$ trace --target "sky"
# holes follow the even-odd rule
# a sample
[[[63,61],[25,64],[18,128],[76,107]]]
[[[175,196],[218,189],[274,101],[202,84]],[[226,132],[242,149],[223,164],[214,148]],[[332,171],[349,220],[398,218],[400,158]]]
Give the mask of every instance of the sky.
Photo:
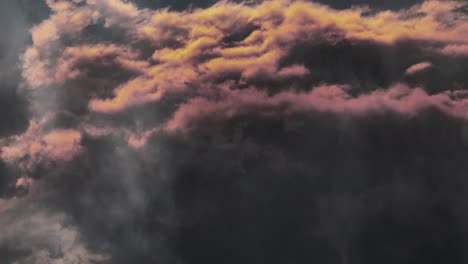
[[[0,264],[124,264],[131,263],[186,264],[237,263],[404,264],[466,263],[468,259],[468,17],[468,5],[465,1],[407,0],[388,1],[370,0],[264,0],[241,1],[187,0],[1,0],[0,5],[0,143]]]

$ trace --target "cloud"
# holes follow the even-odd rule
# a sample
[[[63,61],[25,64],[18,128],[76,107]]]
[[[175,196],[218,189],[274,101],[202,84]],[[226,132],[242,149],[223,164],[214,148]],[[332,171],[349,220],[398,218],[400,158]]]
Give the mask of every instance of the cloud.
[[[468,105],[466,68],[468,64],[463,49],[468,43],[468,22],[462,1],[424,1],[405,9],[383,10],[360,6],[337,10],[321,3],[301,1],[221,2],[209,7],[182,10],[142,8],[141,1],[101,0],[47,0],[50,13],[45,20],[30,28],[31,41],[19,58],[23,81],[16,91],[24,101],[29,123],[0,138],[0,212],[6,216],[0,222],[7,229],[0,237],[0,256],[4,253],[12,263],[243,263],[395,263],[437,260],[460,264],[465,238],[463,231],[466,175]]]
[[[183,130],[200,119],[213,118],[220,120],[228,120],[241,115],[263,115],[284,116],[292,113],[316,111],[321,112],[330,112],[340,115],[364,115],[389,111],[400,114],[404,117],[412,117],[429,108],[435,108],[452,116],[464,119],[468,118],[467,113],[468,102],[466,98],[466,92],[462,90],[433,95],[429,95],[423,90],[419,88],[412,89],[404,85],[398,85],[387,90],[379,90],[353,97],[347,92],[347,88],[342,86],[326,86],[316,87],[307,93],[282,92],[270,97],[264,92],[260,92],[254,89],[248,89],[236,91],[226,89],[220,100],[212,101],[205,99],[195,98],[183,105],[175,112],[174,116],[166,125],[167,131]]]
[[[423,70],[427,68],[432,66],[433,65],[429,62],[420,62],[422,63],[415,64],[408,68],[405,72],[406,74],[411,75],[409,74],[414,74]]]
[[[51,42],[54,42],[58,40],[61,34],[74,34],[79,32],[90,23],[92,23],[92,18],[96,18],[97,13],[86,7],[77,7],[73,2],[48,0],[47,3],[53,13],[50,18],[44,21],[38,25],[32,28],[31,33],[34,46],[38,48],[47,48]]]
[[[63,84],[66,80],[70,80],[81,77],[91,70],[93,65],[100,65],[105,67],[107,65],[113,65],[132,72],[139,72],[144,70],[147,66],[147,62],[138,60],[138,53],[132,51],[125,47],[121,47],[114,45],[97,44],[93,46],[89,45],[65,48],[57,61],[56,67],[51,67],[45,63],[36,63],[38,54],[35,49],[31,49],[26,52],[23,58],[25,62],[25,72],[33,79],[29,79],[29,83],[34,83],[35,86],[58,84]]]
[[[444,47],[441,51],[442,53],[450,55],[455,55],[453,56],[459,55],[464,56],[468,55],[468,45],[466,44],[452,44]]]
[[[81,135],[79,131],[71,129],[57,129],[50,131],[45,130],[44,127],[46,120],[42,120],[32,120],[27,130],[24,134],[13,136],[4,143],[1,149],[1,158],[8,164],[14,165],[27,172],[31,172],[36,166],[45,165],[59,161],[70,161],[83,150],[80,145]]]
[[[392,45],[401,39],[444,43],[448,45],[467,42],[465,16],[454,11],[461,3],[431,1],[400,11],[382,11],[369,16],[361,15],[368,10],[361,8],[335,10],[323,5],[306,2],[287,2],[273,1],[253,6],[230,3],[220,3],[207,9],[178,12],[165,9],[153,11],[146,9],[139,9],[130,3],[110,1],[88,1],[86,5],[78,5],[68,2],[49,2],[55,14],[32,30],[34,44],[23,56],[24,74],[31,88],[75,79],[80,72],[76,64],[81,62],[83,67],[89,66],[93,60],[110,57],[118,65],[137,74],[137,78],[115,85],[112,98],[93,98],[89,104],[90,110],[98,112],[117,112],[146,103],[159,101],[164,94],[190,90],[189,86],[203,86],[219,79],[239,76],[241,84],[259,79],[271,80],[305,76],[311,69],[300,69],[301,65],[281,65],[298,42],[313,43],[327,43],[332,46],[344,40],[357,41],[373,41],[387,45]],[[82,32],[86,26],[97,23],[100,17],[106,20],[105,28],[117,27],[124,30],[130,43],[140,43],[147,42],[154,52],[151,57],[139,57],[133,47],[120,47],[100,44],[93,46],[58,47],[52,48],[60,37]],[[65,18],[76,19],[76,25],[62,22]],[[53,30],[43,30],[54,37],[42,33],[42,28],[57,27],[57,33]],[[237,41],[233,36],[242,36]]]
[[[35,207],[30,203],[25,205],[25,201],[16,201],[22,208],[14,208],[2,212],[2,219],[0,222],[3,226],[4,230],[0,236],[0,247],[27,252],[25,255],[10,263],[20,264],[27,263],[42,264],[51,263],[55,264],[70,263],[82,263],[86,264],[97,263],[103,263],[111,258],[104,254],[95,254],[90,251],[83,242],[76,227],[68,224],[66,214],[42,210]]]

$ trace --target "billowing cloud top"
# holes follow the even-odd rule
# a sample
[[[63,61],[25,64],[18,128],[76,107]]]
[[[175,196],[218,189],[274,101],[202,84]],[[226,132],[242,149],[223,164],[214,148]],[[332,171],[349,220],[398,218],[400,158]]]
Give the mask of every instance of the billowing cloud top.
[[[456,198],[443,196],[453,185],[440,177],[465,181],[449,174],[466,173],[468,105],[468,6],[462,1],[423,1],[410,7],[395,10],[375,9],[363,5],[337,10],[323,3],[304,1],[220,2],[205,8],[194,7],[177,11],[168,7],[151,8],[120,0],[47,0],[48,17],[30,28],[31,41],[19,54],[22,79],[16,90],[26,101],[30,120],[23,130],[0,139],[0,168],[5,176],[0,182],[0,211],[7,216],[1,223],[12,228],[6,235],[0,235],[0,255],[4,250],[13,263],[223,263],[306,262],[329,263],[386,263],[366,239],[354,233],[354,228],[373,239],[391,240],[389,234],[376,235],[377,229],[386,227],[377,219],[388,212],[371,201],[377,197],[382,203],[407,208],[421,207],[414,217],[435,217],[432,209]],[[400,248],[395,243],[393,256],[400,255],[420,261],[418,247],[436,245],[412,221],[404,217],[403,224],[389,223],[390,228],[417,228],[407,239],[420,242]],[[453,234],[440,226],[453,219],[448,212],[438,223],[429,222],[427,229],[439,229],[440,243],[453,243]],[[460,252],[455,246],[436,253],[445,256]],[[59,249],[49,236],[56,236],[65,245]],[[338,221],[349,221],[350,231]],[[291,235],[279,234],[280,224],[285,231]],[[443,190],[432,190],[442,182]],[[395,257],[390,263],[403,263]],[[22,218],[32,214],[31,222]],[[403,199],[393,197],[399,191]],[[202,236],[211,242],[201,243]],[[365,227],[370,220],[375,226]],[[304,242],[297,236],[304,233]]]

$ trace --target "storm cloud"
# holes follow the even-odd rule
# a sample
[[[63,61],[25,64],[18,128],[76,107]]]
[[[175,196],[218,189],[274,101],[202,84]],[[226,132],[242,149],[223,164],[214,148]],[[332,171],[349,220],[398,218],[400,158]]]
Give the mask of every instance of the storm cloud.
[[[377,1],[257,1],[247,2],[79,0],[49,0],[37,4],[21,1],[5,5],[8,21],[2,24],[8,37],[0,42],[2,92],[0,122],[0,260],[10,263],[194,263],[465,263],[468,238],[466,202],[468,142],[468,6],[462,1],[394,1],[390,4]]]

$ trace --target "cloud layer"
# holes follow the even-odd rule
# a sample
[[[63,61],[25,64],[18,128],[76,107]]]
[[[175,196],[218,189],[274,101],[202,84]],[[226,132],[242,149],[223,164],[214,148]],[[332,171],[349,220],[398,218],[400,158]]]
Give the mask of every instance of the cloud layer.
[[[211,6],[179,8],[183,1],[174,3],[174,8],[152,6],[144,1],[98,0],[47,0],[47,18],[30,26],[31,41],[18,56],[22,79],[12,97],[24,107],[10,112],[30,119],[0,138],[0,201],[1,225],[9,231],[0,236],[0,252],[11,263],[286,263],[464,263],[466,242],[465,207],[468,142],[468,51],[468,7],[461,1],[414,1],[414,5],[390,10],[365,6],[336,9],[322,3],[302,1],[220,2]]]

